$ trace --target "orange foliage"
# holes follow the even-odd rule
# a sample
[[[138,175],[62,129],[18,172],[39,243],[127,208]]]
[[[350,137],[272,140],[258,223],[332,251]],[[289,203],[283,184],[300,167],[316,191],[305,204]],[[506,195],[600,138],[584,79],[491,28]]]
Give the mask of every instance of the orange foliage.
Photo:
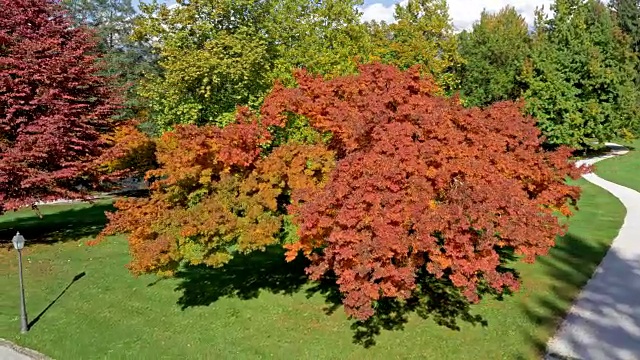
[[[130,122],[115,129],[114,133],[106,136],[105,139],[111,146],[95,161],[98,169],[102,174],[102,180],[115,180],[127,176],[139,176],[144,174],[157,166],[155,156],[155,143],[148,136],[137,129],[135,122]]]
[[[287,144],[277,148],[268,155],[261,157],[261,147],[269,142],[271,136],[258,121],[243,110],[238,117],[238,122],[222,129],[215,127],[180,126],[174,131],[165,133],[156,143],[159,168],[148,172],[146,177],[159,179],[152,184],[150,198],[121,200],[116,203],[117,212],[109,215],[109,225],[102,234],[128,233],[131,253],[133,257],[130,267],[135,273],[152,272],[171,274],[181,262],[219,266],[229,261],[235,252],[248,252],[278,243],[283,219],[283,201],[291,196],[291,191],[296,191],[295,202],[306,200],[326,180],[334,161],[332,152],[319,145]]]
[[[307,271],[314,281],[331,272],[336,275],[347,313],[361,320],[374,315],[373,304],[383,298],[408,299],[420,294],[427,276],[455,287],[472,302],[478,300],[481,288],[491,287],[497,292],[519,287],[513,273],[500,271],[504,253],[512,251],[530,261],[547,252],[563,229],[554,213],[569,214],[579,195],[579,188],[565,184],[566,176],[577,177],[581,172],[569,163],[570,150],[545,151],[533,119],[521,115],[519,104],[501,103],[485,109],[464,109],[458,100],[436,96],[438,88],[415,69],[402,72],[391,66],[375,64],[361,66],[360,74],[327,80],[300,72],[295,75],[299,86],[293,90],[277,85],[264,102],[259,120],[245,109],[240,109],[237,122],[224,128],[184,126],[166,134],[156,142],[159,168],[146,174],[158,180],[153,184],[150,198],[120,200],[104,234],[129,233],[133,271],[170,273],[182,262],[222,266],[237,252],[248,252],[283,242],[283,216],[292,215],[300,238],[287,245],[289,261],[301,252],[313,262]],[[289,142],[270,150],[271,130],[284,127],[290,115],[303,116],[314,131],[332,134],[328,143],[304,144]]]
[[[518,104],[500,103],[486,109],[464,109],[457,100],[433,96],[436,89],[431,80],[420,77],[416,68],[404,73],[390,66],[370,65],[361,67],[361,74],[327,81],[302,72],[296,77],[300,86],[294,89],[276,88],[266,100],[262,113],[268,121],[275,121],[285,113],[299,114],[307,117],[311,126],[321,131],[331,131],[334,136],[329,148],[339,154],[336,168],[326,186],[310,201],[295,209],[295,222],[299,227],[300,241],[289,246],[289,260],[301,249],[314,262],[308,270],[312,279],[319,279],[330,270],[337,276],[347,312],[361,320],[373,315],[373,303],[383,297],[408,299],[416,291],[416,273],[422,268],[438,278],[446,278],[471,301],[478,301],[478,285],[487,284],[499,292],[519,287],[512,273],[499,272],[500,249],[511,249],[531,261],[547,252],[563,229],[553,212],[558,209],[566,215],[579,196],[579,188],[565,184],[566,176],[578,177],[580,171],[569,163],[570,150],[565,148],[551,153],[542,149],[540,136],[533,119],[522,116]]]

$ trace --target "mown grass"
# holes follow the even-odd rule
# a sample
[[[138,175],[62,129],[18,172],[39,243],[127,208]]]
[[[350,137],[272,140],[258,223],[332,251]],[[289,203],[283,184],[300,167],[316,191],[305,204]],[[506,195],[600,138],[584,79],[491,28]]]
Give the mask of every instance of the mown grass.
[[[596,169],[595,171],[598,176],[623,186],[631,188],[637,191],[640,191],[640,139],[633,141],[621,141],[620,144],[626,146],[631,150],[628,154],[609,159],[605,161],[600,162],[595,165]]]
[[[50,206],[45,208],[45,217],[41,220],[28,211],[0,216],[0,239],[4,241],[0,254],[0,336],[59,359],[410,359],[537,359],[562,316],[581,287],[589,278],[621,226],[625,211],[622,205],[606,191],[580,180],[584,190],[579,213],[571,220],[569,232],[546,257],[540,258],[535,265],[518,264],[523,281],[522,291],[502,301],[488,300],[472,309],[487,321],[486,327],[461,324],[461,331],[453,331],[412,315],[403,330],[383,331],[376,338],[376,345],[366,348],[354,342],[354,333],[341,308],[327,311],[327,298],[322,292],[306,283],[302,263],[286,264],[277,250],[237,259],[228,267],[217,270],[192,269],[173,279],[160,280],[152,276],[133,277],[124,266],[128,261],[127,245],[123,237],[115,237],[97,246],[86,246],[85,241],[91,238],[104,222],[103,211],[109,209],[109,204],[102,203],[91,206]],[[32,320],[40,315],[27,335],[19,335],[17,263],[16,255],[7,242],[16,230],[23,232],[28,240],[38,239],[25,249],[25,280],[28,312]]]

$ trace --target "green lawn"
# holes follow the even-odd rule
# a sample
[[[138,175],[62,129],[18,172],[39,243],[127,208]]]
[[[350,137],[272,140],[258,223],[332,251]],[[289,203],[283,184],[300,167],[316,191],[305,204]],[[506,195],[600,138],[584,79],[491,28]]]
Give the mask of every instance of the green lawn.
[[[413,315],[403,330],[383,331],[376,338],[377,345],[367,348],[353,342],[353,331],[341,308],[327,315],[324,295],[305,283],[301,263],[285,264],[275,251],[255,255],[248,259],[239,259],[226,269],[215,271],[194,270],[169,280],[157,280],[154,276],[132,277],[124,266],[128,261],[127,247],[123,238],[116,237],[98,246],[86,246],[84,239],[94,236],[104,221],[102,211],[109,208],[108,202],[91,206],[48,206],[44,220],[39,220],[27,212],[0,216],[0,239],[4,240],[0,253],[0,336],[59,359],[339,359],[535,359],[579,289],[588,279],[622,224],[625,208],[606,192],[581,180],[584,191],[580,204],[581,210],[572,221],[569,234],[560,240],[549,256],[532,265],[519,265],[524,283],[520,293],[503,301],[487,301],[472,310],[488,321],[486,327],[461,324],[461,331],[453,331]],[[27,305],[31,320],[44,311],[27,335],[19,335],[17,262],[15,253],[6,242],[18,228],[28,239],[38,239],[25,249],[25,274]]]
[[[640,140],[629,142],[622,141],[621,144],[629,147],[631,151],[628,154],[607,160],[596,164],[596,174],[605,179],[630,188],[640,191]]]

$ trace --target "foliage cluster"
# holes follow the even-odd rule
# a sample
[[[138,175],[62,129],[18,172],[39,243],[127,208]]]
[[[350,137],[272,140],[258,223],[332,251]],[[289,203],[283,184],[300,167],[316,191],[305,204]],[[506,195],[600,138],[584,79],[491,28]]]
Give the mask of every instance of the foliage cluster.
[[[538,125],[550,146],[567,145],[577,149],[590,149],[602,147],[605,142],[621,136],[639,133],[638,108],[640,101],[640,93],[635,83],[639,62],[634,49],[637,36],[634,31],[640,6],[626,1],[615,2],[613,7],[618,9],[616,14],[596,0],[558,0],[551,6],[552,14],[547,17],[539,10],[531,35],[523,18],[512,8],[506,8],[496,14],[484,14],[471,33],[461,33],[461,52],[466,61],[462,74],[462,91],[466,104],[473,106],[485,106],[499,100],[524,98],[527,104],[526,112],[538,119]]]
[[[43,201],[61,198],[79,198],[86,195],[85,190],[97,182],[92,162],[109,146],[104,140],[104,134],[109,132],[113,124],[111,117],[117,109],[120,101],[108,77],[97,75],[101,70],[98,47],[92,32],[84,28],[73,28],[63,9],[54,2],[38,0],[1,0],[0,5],[0,93],[0,212]]]
[[[461,73],[461,81],[460,90],[467,106],[485,106],[502,100],[514,100],[520,98],[525,87],[522,78],[525,63],[530,57],[530,40],[526,21],[513,7],[507,6],[499,12],[494,14],[485,12],[481,14],[480,22],[475,23],[471,32],[465,31],[460,34],[460,50],[465,63]]]
[[[303,71],[296,73],[297,88],[278,86],[265,98],[260,117],[243,108],[239,111],[235,122],[223,128],[182,126],[166,133],[156,142],[159,168],[147,174],[159,179],[154,183],[150,198],[120,200],[104,234],[128,232],[133,259],[130,267],[136,272],[172,273],[183,263],[222,266],[236,253],[264,249],[267,245],[283,244],[291,261],[300,251],[313,262],[307,270],[311,279],[318,280],[332,273],[337,279],[347,313],[362,321],[373,315],[375,303],[386,298],[408,300],[427,290],[419,286],[439,286],[450,283],[473,303],[485,287],[499,293],[517,288],[518,282],[511,272],[504,271],[502,253],[513,252],[530,261],[547,252],[563,229],[554,213],[570,214],[570,207],[578,197],[579,189],[565,183],[566,177],[580,174],[568,161],[571,151],[565,148],[554,151],[544,151],[533,119],[521,115],[520,104],[500,103],[484,109],[462,107],[458,100],[437,96],[440,89],[416,67],[404,72],[390,65],[374,64],[360,66],[359,74],[327,79]],[[314,143],[286,142],[276,146],[268,146],[274,132],[297,116],[302,116],[318,134],[330,132],[332,137]],[[289,220],[297,229],[297,236],[282,237]],[[423,280],[436,278],[436,285]]]
[[[124,105],[117,114],[119,118],[128,119],[145,112],[146,105],[144,99],[137,94],[139,82],[143,77],[156,72],[155,57],[148,43],[132,39],[135,18],[137,14],[131,0],[64,0],[60,2],[76,26],[85,26],[93,30],[98,37],[99,49],[103,56],[104,66],[101,73],[110,76],[121,89]]]
[[[162,131],[168,130],[177,124],[211,124],[223,126],[233,121],[236,105],[247,105],[257,110],[277,78],[288,86],[295,85],[291,73],[298,68],[303,68],[312,73],[333,77],[356,72],[358,64],[375,60],[396,65],[403,69],[420,63],[447,89],[455,89],[456,83],[452,70],[460,63],[456,40],[448,15],[446,3],[442,0],[409,0],[407,8],[399,7],[397,11],[398,24],[361,23],[357,7],[363,5],[361,0],[331,0],[323,1],[293,0],[269,0],[256,2],[251,0],[195,0],[181,3],[172,9],[157,4],[142,6],[143,15],[137,19],[135,33],[137,39],[153,42],[155,51],[158,55],[160,71],[144,80],[140,92],[149,102],[152,117]]]
[[[528,100],[528,111],[537,118],[539,127],[547,137],[548,143],[552,145],[565,144],[577,149],[595,148],[625,133],[637,130],[640,95],[634,82],[637,59],[632,51],[630,40],[617,26],[609,10],[597,0],[558,0],[553,7],[554,18],[538,18],[533,42],[531,63],[526,67],[528,88],[525,95]]]

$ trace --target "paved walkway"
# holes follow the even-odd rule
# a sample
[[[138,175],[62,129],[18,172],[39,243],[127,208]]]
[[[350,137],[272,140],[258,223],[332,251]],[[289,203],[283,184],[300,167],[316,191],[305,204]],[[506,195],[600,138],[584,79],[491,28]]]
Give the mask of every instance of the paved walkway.
[[[553,339],[549,342],[547,359],[614,360],[640,360],[640,193],[630,189],[605,180],[594,174],[588,174],[583,177],[590,182],[605,189],[620,200],[627,210],[623,225],[606,255],[587,284],[582,290]],[[609,144],[614,150],[613,154],[581,162],[591,164],[609,157],[626,153],[626,149],[614,144]]]
[[[45,360],[49,358],[41,354],[31,350],[18,347],[18,346],[6,340],[0,339],[0,360]]]

